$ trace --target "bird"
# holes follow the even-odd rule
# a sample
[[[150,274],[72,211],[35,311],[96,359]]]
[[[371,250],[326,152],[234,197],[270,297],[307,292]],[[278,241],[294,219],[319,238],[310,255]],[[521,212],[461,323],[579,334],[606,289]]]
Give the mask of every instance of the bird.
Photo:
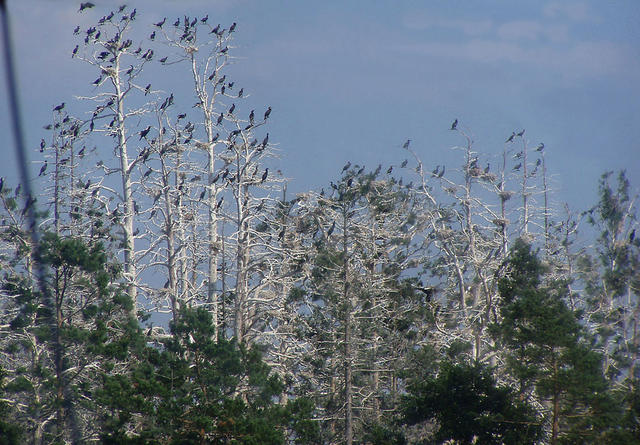
[[[148,84],[145,88],[145,96],[149,94],[151,88],[151,84]]]
[[[262,142],[262,146],[265,147],[266,147],[266,146],[268,142],[269,137],[269,133],[268,132]]]
[[[102,81],[102,77],[101,76],[99,77],[91,84],[95,85],[99,85],[101,82]]]
[[[37,176],[42,176],[45,172],[47,168],[48,164],[46,160],[45,162],[42,166],[39,172],[39,175]]]
[[[236,22],[233,22],[229,29],[229,34],[233,32],[234,32],[235,29],[237,25]]]
[[[268,176],[268,172],[269,168],[266,168],[266,169],[261,178],[261,183],[264,183]]]
[[[218,209],[219,209],[222,204],[223,200],[224,200],[224,196],[222,197],[221,197],[217,204],[215,208]]]
[[[157,28],[162,28],[162,27],[166,21],[166,17],[164,18],[163,19],[163,20],[159,22],[154,24],[154,26],[159,27]]]
[[[445,172],[445,168],[446,168],[443,164],[442,169],[438,175],[437,176],[438,178],[442,178]]]
[[[273,109],[269,106],[267,110],[265,111],[264,116],[264,120],[268,120],[267,119],[270,115],[272,110]]]
[[[73,32],[75,34],[73,35],[78,35],[80,30],[80,26],[79,25],[77,26],[76,27]]]
[[[165,63],[167,61],[168,57],[169,56],[166,56],[164,57],[159,60],[161,63]]]
[[[211,33],[213,33],[217,35],[219,31],[220,27],[220,24],[216,24],[218,25],[212,29]]]
[[[218,118],[217,121],[217,125],[220,125],[222,123],[224,116],[224,115],[225,114],[221,113]]]
[[[387,169],[386,173],[388,174],[391,174],[393,169],[393,166],[391,166]]]
[[[150,40],[154,40],[156,35],[156,32],[154,31],[150,34],[149,38]]]
[[[244,90],[242,89],[244,88],[241,88],[238,93],[238,97],[240,98],[243,97]]]
[[[486,174],[488,174],[490,170],[490,165],[488,162],[484,170],[485,175]]]
[[[228,114],[231,115],[232,115],[235,109],[235,105],[234,102],[230,108],[229,107]]]
[[[453,122],[451,126],[450,130],[456,130],[457,128],[458,123],[458,119],[456,118]]]
[[[46,146],[46,143],[44,139],[41,139],[40,144],[40,152],[44,152],[43,151]]]
[[[403,144],[402,148],[407,149],[408,149],[411,141],[411,139],[407,139],[407,141]]]
[[[173,24],[174,27],[178,27],[180,24],[180,19],[178,18]]]
[[[89,2],[84,2],[80,4],[80,8],[78,12],[82,12],[83,10],[93,8],[95,5],[93,3]]]
[[[336,223],[335,220],[334,220],[331,227],[330,228],[327,232],[327,236],[330,237],[333,232],[335,228]]]
[[[633,229],[629,236],[629,242],[632,243],[634,241],[636,233],[636,229]]]
[[[440,166],[438,164],[435,169],[432,171],[432,175],[435,176],[437,176],[438,175]]]
[[[515,132],[512,132],[512,136],[511,134],[508,139],[504,142],[512,142],[516,134]]]
[[[545,146],[544,143],[540,143],[536,149],[537,152],[542,152]]]
[[[249,115],[249,121],[252,126],[254,124],[255,114],[254,109],[253,111],[252,109]]]
[[[206,189],[205,189],[200,193],[199,198],[199,200],[201,200],[205,197],[206,193]]]
[[[151,126],[149,126],[145,129],[143,130],[138,134],[140,134],[140,138],[139,140],[146,137],[148,134],[151,128]]]
[[[514,172],[515,171],[517,171],[522,167],[522,163],[518,163],[517,165],[513,167]]]
[[[126,5],[121,5],[120,7],[119,5],[118,13],[122,13],[126,7]]]
[[[349,160],[344,166],[342,170],[342,172],[344,172],[350,168],[351,167],[351,163]]]
[[[76,45],[72,52],[72,58],[76,55],[78,51],[79,45]]]
[[[65,106],[65,102],[62,102],[61,104],[55,107],[54,107],[53,111],[56,111],[61,112],[62,108],[63,110]]]
[[[200,19],[201,23],[206,23],[209,17],[208,14],[206,16]]]
[[[4,178],[2,177],[0,177],[0,193],[2,192],[4,185]]]
[[[523,137],[524,133],[525,133],[525,129],[523,129],[515,135],[518,135],[516,136]]]
[[[182,113],[183,114],[179,114],[177,117],[178,120],[183,119],[186,117],[186,113]]]
[[[400,167],[403,168],[405,168],[407,166],[408,160],[406,159],[401,163]]]

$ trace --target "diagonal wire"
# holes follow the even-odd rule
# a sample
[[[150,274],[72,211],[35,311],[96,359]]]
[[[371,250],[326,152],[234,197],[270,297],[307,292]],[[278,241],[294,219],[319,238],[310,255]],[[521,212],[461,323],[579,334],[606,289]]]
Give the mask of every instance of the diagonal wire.
[[[39,288],[45,305],[50,310],[50,329],[55,338],[59,338],[58,327],[54,319],[55,307],[52,296],[46,284],[46,272],[44,264],[38,258],[40,250],[40,234],[38,228],[38,218],[28,169],[17,90],[17,85],[13,60],[13,56],[10,38],[10,28],[6,0],[0,0],[0,18],[2,27],[4,63],[6,69],[7,87],[7,96],[9,100],[9,110],[15,142],[15,149],[18,160],[20,177],[25,195],[29,230],[36,261],[36,275]],[[71,424],[73,443],[80,443],[80,434],[73,411],[72,413]],[[56,342],[54,350],[54,357],[55,363],[61,363],[62,354],[60,342]]]

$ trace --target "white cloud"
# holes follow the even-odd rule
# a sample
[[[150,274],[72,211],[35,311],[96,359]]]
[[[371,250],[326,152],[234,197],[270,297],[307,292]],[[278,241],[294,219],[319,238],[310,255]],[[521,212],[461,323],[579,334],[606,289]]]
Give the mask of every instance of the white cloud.
[[[493,22],[488,19],[473,20],[469,19],[450,19],[433,15],[426,13],[416,13],[404,17],[404,24],[407,28],[419,30],[433,28],[439,28],[457,30],[468,36],[477,36],[489,33],[493,28]]]
[[[568,40],[568,27],[565,25],[549,25],[534,21],[529,21],[523,20],[521,21],[514,21],[505,23],[499,26],[497,30],[497,34],[500,38],[508,40],[526,40],[535,41],[544,38],[554,42],[564,42]]]
[[[557,2],[554,1],[547,4],[543,9],[544,14],[552,18],[561,18],[565,17],[576,22],[582,22],[591,21],[595,18],[586,4],[581,2],[571,2],[567,1]]]

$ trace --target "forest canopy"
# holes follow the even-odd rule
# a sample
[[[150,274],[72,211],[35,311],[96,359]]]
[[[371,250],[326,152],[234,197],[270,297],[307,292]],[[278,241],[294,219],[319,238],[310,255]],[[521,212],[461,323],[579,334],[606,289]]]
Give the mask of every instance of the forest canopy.
[[[288,196],[286,175],[272,164],[280,154],[269,131],[272,107],[248,108],[246,100],[252,86],[237,85],[230,72],[238,23],[219,24],[208,16],[168,18],[146,24],[143,11],[122,5],[88,28],[71,30],[78,40],[69,57],[96,76],[89,89],[79,87],[80,116],[68,113],[71,97],[55,105],[36,154],[40,166],[33,196],[26,196],[23,186],[0,179],[0,327],[0,443],[213,443],[376,443],[550,443],[639,444],[640,258],[636,191],[625,172],[606,172],[593,180],[600,197],[589,209],[574,209],[552,191],[544,144],[532,143],[523,129],[515,129],[505,140],[498,162],[478,149],[464,123],[455,119],[447,130],[458,138],[459,164],[430,166],[408,139],[398,144],[397,162],[369,169],[355,159],[336,169],[334,180],[320,189]],[[146,74],[152,69],[168,69],[193,88],[187,98],[167,91]],[[143,43],[134,42],[133,30],[143,28],[149,33]]]

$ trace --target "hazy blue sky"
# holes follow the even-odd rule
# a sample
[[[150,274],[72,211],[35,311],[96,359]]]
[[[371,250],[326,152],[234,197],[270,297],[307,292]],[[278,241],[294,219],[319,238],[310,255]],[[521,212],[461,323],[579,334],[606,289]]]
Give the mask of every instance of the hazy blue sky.
[[[525,137],[534,146],[543,141],[558,197],[581,209],[594,202],[598,176],[607,169],[626,169],[635,186],[640,187],[640,1],[516,1],[312,1],[214,0],[170,1],[128,1],[130,7],[137,7],[139,37],[150,34],[152,22],[168,17],[209,15],[211,23],[238,23],[234,54],[238,59],[231,70],[233,79],[251,93],[249,109],[273,108],[269,139],[279,145],[282,156],[278,166],[291,179],[294,192],[325,186],[338,175],[346,160],[368,165],[399,163],[405,158],[399,147],[408,137],[427,166],[445,163],[453,171],[462,161],[448,148],[462,141],[448,130],[455,117],[474,137],[477,149],[496,157],[502,152],[504,140],[513,130],[526,129]],[[86,111],[86,106],[74,101],[72,96],[87,93],[96,74],[90,67],[69,57],[76,42],[71,30],[78,24],[85,29],[120,3],[95,0],[97,7],[77,15],[79,2],[47,0],[8,0],[20,80],[20,92],[28,146],[36,148],[46,133],[41,127],[51,120],[51,108],[64,100],[77,115]],[[0,166],[0,175],[15,177],[3,71],[0,107],[0,140],[5,161]],[[190,81],[175,79],[171,87],[179,95],[189,94]]]

